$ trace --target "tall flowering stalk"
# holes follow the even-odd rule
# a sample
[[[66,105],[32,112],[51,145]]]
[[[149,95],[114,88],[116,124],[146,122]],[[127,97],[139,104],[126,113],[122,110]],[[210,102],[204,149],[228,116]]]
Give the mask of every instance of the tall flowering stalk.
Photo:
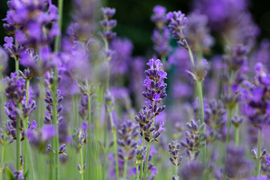
[[[179,156],[180,147],[181,147],[179,143],[176,142],[178,141],[171,141],[171,144],[170,142],[168,146],[169,148],[169,152],[171,155],[170,159],[169,157],[171,163],[175,166],[175,175],[173,175],[172,179],[176,178],[178,174],[178,167],[181,163],[183,159],[183,157],[181,156]]]
[[[269,124],[269,107],[270,109],[269,100],[269,88],[270,82],[269,84],[270,75],[266,73],[263,67],[262,63],[257,63],[255,67],[256,73],[254,84],[253,84],[246,82],[244,83],[247,87],[249,93],[246,93],[245,97],[247,100],[247,106],[244,106],[244,111],[248,118],[250,123],[253,127],[257,129],[257,152],[252,154],[256,154],[256,177],[259,177],[261,174],[261,163],[263,155],[262,148],[262,129],[268,122]]]
[[[120,147],[118,150],[118,156],[123,162],[124,160],[124,170],[123,179],[126,179],[127,175],[128,164],[128,160],[132,160],[135,155],[135,148],[137,144],[138,143],[134,140],[137,136],[139,134],[138,131],[139,126],[134,124],[130,119],[122,124],[121,123],[121,128],[122,129],[118,130],[118,134],[119,138],[118,138],[117,142]]]
[[[206,60],[204,60],[200,61],[195,64],[193,55],[192,50],[190,46],[183,33],[183,29],[187,28],[188,20],[186,16],[180,11],[176,12],[177,11],[172,12],[167,13],[167,19],[170,21],[169,28],[173,34],[174,39],[179,39],[178,44],[182,47],[188,50],[192,66],[194,72],[187,71],[192,77],[195,82],[196,80],[196,85],[200,101],[201,111],[201,120],[204,121],[204,113],[203,96],[202,81],[207,73],[206,68],[206,64],[207,64]],[[203,160],[206,164],[206,153],[207,155],[206,149],[206,145],[203,150]]]
[[[159,68],[163,65],[160,60],[150,59],[147,65],[151,68],[145,71],[146,78],[144,82],[144,92],[142,93],[146,101],[146,105],[140,110],[139,114],[135,116],[135,120],[139,123],[141,131],[141,135],[143,138],[143,147],[146,139],[147,143],[147,147],[145,161],[145,166],[143,170],[143,161],[141,162],[141,166],[140,179],[142,179],[142,170],[144,174],[143,176],[146,180],[147,173],[147,169],[151,142],[159,140],[156,139],[160,136],[161,132],[167,130],[163,127],[165,122],[160,122],[158,129],[154,126],[155,122],[155,117],[164,110],[167,106],[159,106],[162,100],[166,98],[167,94],[166,95],[166,90],[167,84],[163,82],[166,77],[167,79],[167,73]]]
[[[53,141],[54,147],[57,151],[59,147],[58,133],[58,129],[57,110],[57,95],[58,77],[58,72],[56,64],[53,69],[53,76],[54,74],[52,89],[53,110],[53,123],[56,127],[56,136],[55,136]],[[58,28],[60,29],[60,33],[61,31],[62,25],[63,7],[63,0],[59,0],[58,3]],[[55,179],[58,180],[60,179],[59,170],[59,154],[55,152],[55,156],[54,160],[56,173],[55,174]],[[61,32],[56,38],[55,43],[55,51],[58,52],[60,48]]]
[[[99,33],[103,40],[105,44],[105,53],[104,51],[105,56],[105,60],[107,64],[107,73],[106,82],[105,91],[108,90],[109,86],[110,78],[110,66],[109,62],[112,57],[113,52],[109,49],[109,41],[113,39],[116,35],[116,33],[112,32],[112,29],[117,25],[117,21],[113,19],[111,19],[114,14],[115,14],[116,10],[113,8],[105,7],[107,8],[101,8],[101,12],[102,12],[104,18],[100,23],[104,31]],[[107,179],[106,178],[106,174],[105,173],[106,167],[107,147],[107,125],[108,127],[107,120],[107,116],[108,118],[107,110],[105,115],[104,134],[104,145],[105,149],[104,151],[104,155],[103,174],[103,180]]]
[[[156,27],[153,32],[152,39],[152,40],[154,43],[154,49],[163,62],[161,63],[165,63],[166,59],[167,56],[170,51],[169,43],[170,37],[170,33],[165,24],[167,22],[166,15],[166,8],[162,6],[158,5],[153,8],[153,10],[154,14],[151,17],[151,21],[155,23]]]
[[[116,172],[116,179],[118,180],[119,178],[118,158],[117,147],[117,143],[116,128],[113,120],[112,113],[112,112],[114,108],[114,99],[109,90],[107,90],[105,96],[105,100],[106,110],[109,115],[109,117],[111,125],[113,137],[114,147],[115,164]],[[103,157],[106,158],[108,157]]]
[[[84,162],[83,155],[83,145],[84,145],[86,141],[86,137],[84,133],[80,128],[79,130],[75,130],[75,134],[73,135],[74,141],[75,139],[76,146],[80,151],[81,164],[77,164],[79,165],[77,166],[80,174],[81,174],[81,180],[85,179],[84,178],[84,174],[86,166],[87,165],[82,162]]]
[[[8,127],[10,128],[8,130],[13,137],[16,141],[17,146],[16,153],[17,160],[16,163],[16,167],[18,171],[20,168],[21,145],[20,141],[22,140],[21,137],[21,123],[23,119],[22,111],[22,107],[21,104],[23,99],[26,94],[25,84],[25,80],[21,77],[17,77],[17,73],[12,73],[10,79],[8,76],[6,79],[7,84],[7,88],[5,90],[7,97],[9,101],[5,106],[7,116],[15,123],[10,122]]]

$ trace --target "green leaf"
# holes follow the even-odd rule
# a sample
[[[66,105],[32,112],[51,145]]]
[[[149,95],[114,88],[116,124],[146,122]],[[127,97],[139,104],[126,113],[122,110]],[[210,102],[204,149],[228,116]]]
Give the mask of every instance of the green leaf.
[[[99,139],[98,143],[102,151],[103,153],[104,151],[104,147],[101,141]]]
[[[29,175],[29,170],[28,170],[26,172],[25,170],[23,177],[24,175],[25,180]]]
[[[13,174],[9,168],[10,167],[6,167],[5,173],[6,171],[6,176],[7,176],[9,180],[16,180],[13,175]]]

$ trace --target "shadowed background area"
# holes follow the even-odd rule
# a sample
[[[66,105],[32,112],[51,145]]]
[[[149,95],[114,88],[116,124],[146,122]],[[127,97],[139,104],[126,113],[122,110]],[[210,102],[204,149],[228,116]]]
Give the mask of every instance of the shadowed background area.
[[[115,31],[118,37],[125,37],[129,39],[133,42],[134,46],[133,55],[144,55],[151,51],[153,44],[151,40],[152,30],[153,32],[154,24],[149,20],[152,14],[152,10],[155,5],[159,4],[166,7],[168,11],[176,11],[180,9],[185,13],[188,13],[192,7],[192,3],[197,1],[185,0],[178,1],[170,0],[165,1],[159,0],[149,0],[145,1],[131,0],[103,0],[103,4],[107,4],[106,6],[117,8],[117,12],[114,17],[118,21]],[[258,39],[266,38],[270,38],[270,9],[265,0],[252,0],[248,6],[251,13],[255,22],[261,29],[261,33]],[[72,0],[64,0],[64,14],[63,29],[67,28],[70,22],[71,18],[72,4]],[[8,9],[7,4],[7,0],[2,0],[0,3],[0,18],[2,19],[6,17],[6,13]],[[6,34],[3,26],[0,26],[0,44],[3,45]],[[54,0],[53,3],[55,4],[58,2]]]

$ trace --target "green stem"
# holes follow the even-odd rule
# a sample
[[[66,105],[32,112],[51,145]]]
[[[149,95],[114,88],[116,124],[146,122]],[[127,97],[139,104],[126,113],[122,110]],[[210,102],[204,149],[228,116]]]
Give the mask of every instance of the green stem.
[[[200,101],[201,111],[201,121],[204,122],[204,112],[203,97],[203,92],[202,85],[202,81],[198,80],[196,82],[198,90],[199,97]],[[207,146],[206,144],[203,148],[203,161],[205,165],[207,162]]]
[[[232,109],[230,108],[228,108],[227,113],[227,130],[226,139],[226,143],[225,148],[228,143],[230,138],[229,132],[230,134],[231,119],[232,113]],[[225,180],[227,176],[225,171],[224,171],[222,180]],[[227,154],[225,154],[225,160],[227,158]]]
[[[4,168],[4,156],[5,144],[3,144],[2,147],[1,163],[0,169],[1,173],[0,178],[1,180],[4,179],[4,172],[3,174]]]
[[[58,27],[60,31],[59,35],[56,37],[55,46],[55,51],[58,52],[60,48],[61,32],[62,27],[63,11],[63,1],[65,0],[58,0],[58,18],[59,16],[58,21]]]
[[[208,158],[207,156],[208,159],[207,162],[207,166],[208,166],[210,162],[211,152],[211,148],[212,144],[209,144],[208,154]]]
[[[140,171],[140,180],[142,180],[143,172],[143,160],[141,160]],[[143,131],[143,148],[145,144],[145,134]]]
[[[88,178],[91,179],[92,171],[91,173],[92,167],[92,145],[91,147],[92,143],[92,132],[91,123],[92,125],[91,118],[91,94],[88,82],[86,79],[86,85],[88,93],[88,128],[89,134],[88,139],[89,137],[88,142],[88,149],[89,153],[88,158],[88,166],[89,166],[88,170],[88,174],[89,174]]]
[[[105,114],[105,118],[104,131],[104,154],[103,171],[103,175],[102,173],[103,178],[101,179],[105,180],[106,178],[106,172],[107,168],[106,170],[107,158],[107,131],[108,125],[107,120],[108,114],[106,110]],[[110,77],[110,65],[108,60],[107,63],[107,76],[106,80],[105,93],[106,91],[109,87]],[[108,51],[108,43],[109,42],[105,41],[105,50]]]
[[[21,141],[20,143],[21,139],[20,125],[21,123],[20,124],[21,119],[20,121],[20,117],[21,116],[17,115],[17,119],[16,128],[17,133],[16,146],[17,144],[16,153],[17,159],[16,163],[16,167],[19,172],[20,168],[20,157],[21,153],[20,155],[21,151]],[[18,103],[17,106],[20,111],[21,112],[22,112],[22,108],[20,103]]]
[[[54,79],[52,87],[53,106],[53,123],[56,129],[56,134],[54,138],[53,139],[53,143],[55,151],[54,161],[55,165],[54,170],[55,168],[56,173],[55,174],[55,180],[59,180],[60,179],[59,176],[59,152],[58,154],[59,147],[58,132],[58,128],[57,111],[57,81],[58,77],[57,72],[57,68],[55,65],[54,70]]]
[[[59,156],[58,152],[59,146],[58,135],[58,131],[57,112],[57,95],[58,75],[57,68],[55,65],[54,70],[54,78],[52,90],[53,100],[53,124],[55,125],[56,129],[56,135],[53,140],[54,141],[55,155],[55,162],[54,160],[55,166],[55,172],[56,170],[55,176],[55,180],[59,180],[60,179],[59,175]],[[55,46],[55,52],[58,52],[60,48],[61,32],[62,27],[63,7],[63,0],[58,0],[58,27],[60,31],[60,34],[56,37]]]
[[[179,166],[175,165],[175,175],[177,178],[178,174],[178,167]],[[177,163],[177,159],[176,162],[174,163]]]
[[[202,82],[200,81],[196,81],[197,83],[198,90],[200,102],[201,110],[201,121],[204,122],[204,112],[203,97]]]
[[[186,41],[187,45],[188,51],[192,65],[194,66],[192,67],[195,67],[193,54],[191,49],[189,45],[187,40],[185,38],[182,40]],[[180,32],[182,35],[183,38],[184,36],[182,30],[180,30]]]
[[[127,168],[128,164],[127,166],[128,158],[125,158],[124,169],[124,173],[123,180],[126,180],[127,172]]]
[[[80,151],[81,165],[81,180],[85,179],[84,178],[83,167],[84,166],[83,161],[83,148],[81,148]],[[90,179],[90,178],[89,177],[89,179]]]
[[[33,180],[37,179],[35,177],[35,173],[33,164],[32,155],[31,149],[29,141],[28,142],[28,147],[29,151],[28,152],[28,156],[30,160],[31,169],[30,167],[30,169],[32,173]]]
[[[261,156],[260,158],[261,154],[261,142],[262,140],[261,129],[258,129],[258,145],[257,150],[258,148],[257,153],[258,158],[257,156],[257,161],[256,168],[257,166],[256,173],[256,177],[259,177],[260,176],[261,164]]]
[[[239,127],[235,127],[235,141],[236,147],[238,147],[239,141]]]
[[[16,57],[15,60],[15,70],[16,68],[17,77],[19,77],[19,61]]]
[[[147,158],[145,160],[144,175],[144,180],[146,179],[147,174],[148,162],[150,151],[151,140],[152,138],[153,133],[151,131],[149,142],[148,140],[147,149],[147,154],[145,158]],[[155,116],[154,115],[153,121],[151,127],[155,126],[154,125],[155,120]],[[154,100],[153,102],[153,107],[154,105]]]
[[[50,162],[49,167],[50,165],[49,172],[49,179],[52,180],[53,178],[53,168],[54,170],[53,165],[53,160],[54,156],[52,152],[50,152],[49,159]]]
[[[119,180],[119,169],[118,162],[117,147],[117,141],[116,132],[116,128],[113,121],[112,113],[110,112],[108,112],[109,114],[111,124],[112,128],[113,137],[114,141],[114,147],[115,159],[116,175],[116,179]]]
[[[101,179],[105,180],[106,178],[106,172],[107,168],[106,170],[107,158],[107,128],[108,124],[107,120],[108,118],[108,114],[106,110],[105,116],[104,131],[104,157],[103,168],[103,172],[102,176],[103,178]]]
[[[228,144],[230,137],[230,129],[231,123],[232,109],[230,108],[228,108],[227,115],[227,129],[226,140],[226,144]]]
[[[137,165],[136,169],[136,173],[137,177],[136,180],[139,180],[139,165]]]
[[[26,116],[25,121],[23,124],[24,132],[25,135],[24,140],[24,152],[23,150],[24,156],[23,154],[24,160],[24,167],[25,173],[28,169],[28,143],[27,139],[26,134],[28,127],[27,128],[28,124],[28,116]],[[27,79],[26,84],[26,106],[28,106],[29,100],[29,88],[30,80]]]

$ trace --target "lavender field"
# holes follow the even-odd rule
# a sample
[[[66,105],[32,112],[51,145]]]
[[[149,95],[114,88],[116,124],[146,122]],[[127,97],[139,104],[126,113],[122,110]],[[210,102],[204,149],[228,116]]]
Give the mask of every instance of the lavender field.
[[[248,11],[251,4],[249,0],[195,0],[190,3],[190,10],[186,12],[179,7],[170,8],[157,4],[151,8],[152,15],[144,18],[145,26],[153,25],[152,35],[146,37],[152,41],[151,50],[139,55],[135,52],[137,43],[142,42],[140,48],[148,47],[144,32],[129,28],[122,22],[118,24],[117,18],[118,8],[106,7],[104,1],[92,0],[72,0],[72,4],[67,11],[64,0],[7,0],[8,9],[2,23],[5,30],[4,44],[0,46],[0,180],[175,180],[270,180],[270,40],[260,34],[264,31],[255,22],[252,13]],[[126,9],[126,21],[135,17],[131,9]],[[127,37],[125,33],[132,36],[135,43]],[[120,33],[120,37],[116,32],[117,27]]]

